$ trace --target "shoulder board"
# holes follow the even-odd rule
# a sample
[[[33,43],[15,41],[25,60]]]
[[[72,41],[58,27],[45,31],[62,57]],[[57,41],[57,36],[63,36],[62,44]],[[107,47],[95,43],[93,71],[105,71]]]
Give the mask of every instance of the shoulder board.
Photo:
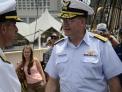
[[[0,57],[1,58],[3,62],[10,64],[12,64],[10,62],[6,60],[1,56]]]
[[[54,43],[54,45],[58,44],[60,42],[64,41],[64,38],[60,39]]]
[[[96,34],[94,34],[94,37],[104,42],[106,42],[108,39],[100,35]]]

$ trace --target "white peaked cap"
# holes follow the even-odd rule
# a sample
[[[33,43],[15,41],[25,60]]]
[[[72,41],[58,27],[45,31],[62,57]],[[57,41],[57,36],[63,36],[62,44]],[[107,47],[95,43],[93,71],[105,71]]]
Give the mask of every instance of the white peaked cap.
[[[14,0],[0,0],[0,15],[11,11],[16,10],[16,1]]]
[[[88,12],[89,15],[92,15],[94,12],[94,10],[89,6],[91,2],[91,0],[64,0],[67,1],[71,1],[71,3],[69,7],[71,8],[80,9]]]
[[[0,22],[5,22],[9,21],[14,22],[21,22],[22,20],[17,16],[16,7],[16,1],[14,0],[0,0]]]
[[[62,0],[62,10],[59,16],[62,18],[71,18],[79,15],[84,16],[91,15],[95,12],[94,11],[90,6],[91,1],[89,0]]]
[[[90,6],[91,0],[64,0],[61,2],[66,1],[64,2],[70,1],[72,3],[68,6],[71,8],[80,9],[88,12],[89,15],[91,15],[95,12],[94,11]]]

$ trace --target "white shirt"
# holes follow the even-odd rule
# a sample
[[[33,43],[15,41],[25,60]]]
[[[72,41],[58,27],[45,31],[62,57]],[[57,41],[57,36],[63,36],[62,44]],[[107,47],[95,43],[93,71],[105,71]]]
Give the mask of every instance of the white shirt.
[[[104,42],[94,37],[94,34],[87,32],[86,33],[83,39],[79,45],[78,46],[74,46],[67,38],[65,40],[61,41],[54,46],[51,56],[49,60],[45,69],[45,70],[49,75],[50,76],[56,79],[59,79],[60,85],[60,92],[108,92],[107,80],[108,80],[122,73],[122,64],[120,61],[120,60],[113,49],[109,41]]]
[[[3,62],[3,61],[0,57],[0,92],[21,92],[21,85],[16,74],[14,66],[11,64],[10,64]],[[1,56],[5,54],[3,52],[0,47],[0,54]]]

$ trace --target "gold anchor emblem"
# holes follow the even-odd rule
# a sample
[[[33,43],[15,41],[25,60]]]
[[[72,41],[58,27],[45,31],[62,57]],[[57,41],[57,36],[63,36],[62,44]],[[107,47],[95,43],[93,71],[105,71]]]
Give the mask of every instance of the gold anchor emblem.
[[[71,2],[69,1],[65,1],[63,0],[63,6],[62,10],[67,10]]]

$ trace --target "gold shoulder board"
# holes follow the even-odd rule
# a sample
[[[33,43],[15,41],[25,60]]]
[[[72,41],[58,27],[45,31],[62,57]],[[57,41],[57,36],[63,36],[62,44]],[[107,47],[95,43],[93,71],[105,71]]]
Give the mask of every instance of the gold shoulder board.
[[[108,39],[100,35],[96,34],[95,33],[94,37],[104,42],[106,42]]]
[[[3,62],[10,64],[11,64],[11,63],[1,56],[0,57],[1,58]]]
[[[60,42],[64,41],[64,38],[60,39],[54,43],[54,45],[58,44]]]

